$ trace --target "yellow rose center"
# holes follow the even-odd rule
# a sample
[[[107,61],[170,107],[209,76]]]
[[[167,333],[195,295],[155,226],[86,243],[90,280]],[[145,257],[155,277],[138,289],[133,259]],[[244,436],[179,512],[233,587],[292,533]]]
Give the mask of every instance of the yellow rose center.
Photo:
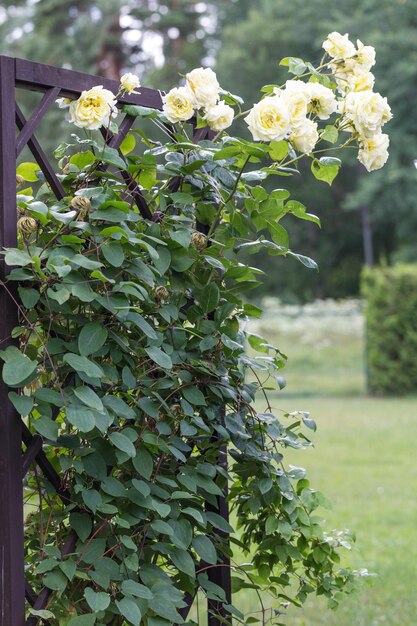
[[[261,114],[260,118],[262,126],[269,129],[273,128],[281,123],[282,118],[276,110],[270,109],[265,109]]]

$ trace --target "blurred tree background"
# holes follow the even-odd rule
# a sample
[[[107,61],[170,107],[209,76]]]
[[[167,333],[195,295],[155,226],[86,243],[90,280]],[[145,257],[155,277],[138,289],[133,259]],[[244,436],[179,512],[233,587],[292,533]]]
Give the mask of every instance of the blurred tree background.
[[[353,154],[345,159],[341,172],[331,188],[320,185],[306,172],[301,186],[298,177],[282,179],[282,186],[289,186],[295,198],[303,202],[322,219],[322,232],[313,224],[287,222],[292,249],[312,257],[319,263],[320,273],[313,273],[294,261],[283,262],[279,257],[263,257],[260,262],[267,275],[263,291],[290,301],[307,300],[317,297],[342,297],[357,294],[361,266],[375,262],[416,261],[417,203],[415,192],[416,172],[413,163],[417,156],[417,118],[412,108],[417,99],[417,0],[345,0],[342,4],[329,0],[317,0],[307,3],[303,0],[213,0],[209,1],[183,0],[16,0],[0,5],[0,53],[116,78],[127,69],[138,73],[144,85],[167,89],[178,82],[178,75],[202,64],[215,67],[222,85],[243,97],[248,106],[259,99],[259,89],[263,84],[284,82],[287,76],[284,68],[279,68],[278,63],[283,56],[296,56],[316,61],[321,58],[321,43],[330,31],[349,32],[352,41],[359,39],[377,49],[377,65],[373,68],[380,92],[388,97],[394,117],[387,130],[391,137],[390,158],[383,170],[364,176]],[[372,230],[372,248],[368,239]]]

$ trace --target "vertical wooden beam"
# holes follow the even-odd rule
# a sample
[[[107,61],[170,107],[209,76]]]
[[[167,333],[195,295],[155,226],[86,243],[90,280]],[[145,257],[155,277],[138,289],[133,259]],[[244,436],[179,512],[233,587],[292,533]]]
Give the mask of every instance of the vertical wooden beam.
[[[231,576],[230,559],[224,556],[220,561],[218,566],[209,568],[207,572],[209,580],[219,586],[224,591],[227,603],[231,604],[232,599],[231,584]],[[224,624],[231,621],[231,615],[223,606],[221,602],[208,600],[208,626],[224,626]],[[228,493],[228,485],[227,482],[223,490],[223,495],[216,497],[217,502],[215,507],[208,503],[206,505],[207,510],[211,510],[219,515],[227,522],[229,522],[229,508],[227,499]],[[225,443],[220,445],[218,463],[227,472],[227,446]],[[229,534],[217,529],[217,534],[221,537],[227,539]],[[219,442],[219,435],[214,435],[213,440]]]
[[[21,420],[8,398],[8,388],[0,380],[0,626],[24,626],[25,620],[24,549],[23,516],[22,460],[21,441]],[[16,247],[16,186],[15,139],[15,59],[0,57],[0,243],[0,247]],[[0,344],[3,349],[10,343],[11,330],[17,323],[17,308],[0,283]],[[0,259],[0,280],[4,281],[7,269]]]

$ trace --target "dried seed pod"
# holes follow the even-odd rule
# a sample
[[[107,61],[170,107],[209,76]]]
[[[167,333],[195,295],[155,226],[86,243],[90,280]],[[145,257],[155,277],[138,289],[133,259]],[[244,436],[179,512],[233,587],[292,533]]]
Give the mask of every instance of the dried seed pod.
[[[169,291],[163,286],[157,286],[155,290],[154,297],[155,295],[155,301],[159,302],[164,301],[169,299]]]
[[[64,175],[68,175],[70,172],[70,166],[68,162],[67,165],[66,163],[62,169],[62,171]]]
[[[37,228],[37,224],[36,220],[32,217],[27,216],[23,216],[18,219],[17,224],[17,228],[22,234],[27,236],[34,232],[36,232]]]
[[[90,209],[91,208],[91,204],[90,199],[84,196],[74,196],[72,200],[71,201],[71,207],[77,210],[82,211],[86,211]]]
[[[16,174],[16,186],[17,188],[22,186],[25,182],[25,181],[24,177],[18,174]]]
[[[191,236],[191,241],[192,245],[194,245],[197,250],[201,251],[205,249],[207,245],[207,238],[203,233],[197,232],[193,232]]]

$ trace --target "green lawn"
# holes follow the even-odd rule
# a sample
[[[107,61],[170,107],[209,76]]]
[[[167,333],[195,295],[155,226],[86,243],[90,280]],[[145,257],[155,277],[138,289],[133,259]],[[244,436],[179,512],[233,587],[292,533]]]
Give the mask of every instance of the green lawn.
[[[319,428],[313,437],[315,447],[302,451],[287,452],[287,462],[307,467],[311,483],[333,501],[333,510],[323,512],[328,528],[349,528],[356,532],[357,542],[353,551],[346,553],[346,563],[356,568],[365,567],[377,574],[371,586],[365,585],[362,592],[345,600],[337,612],[327,610],[325,602],[312,598],[302,610],[290,608],[285,619],[288,626],[411,626],[417,623],[417,466],[413,461],[417,439],[417,397],[399,398],[370,398],[365,395],[363,324],[360,310],[355,303],[343,305],[329,303],[302,310],[286,307],[283,315],[270,307],[267,316],[252,330],[267,337],[289,354],[289,364],[284,372],[288,386],[273,398],[274,409],[289,411],[298,409],[310,411]],[[237,605],[244,611],[257,609],[252,598],[240,596]]]

